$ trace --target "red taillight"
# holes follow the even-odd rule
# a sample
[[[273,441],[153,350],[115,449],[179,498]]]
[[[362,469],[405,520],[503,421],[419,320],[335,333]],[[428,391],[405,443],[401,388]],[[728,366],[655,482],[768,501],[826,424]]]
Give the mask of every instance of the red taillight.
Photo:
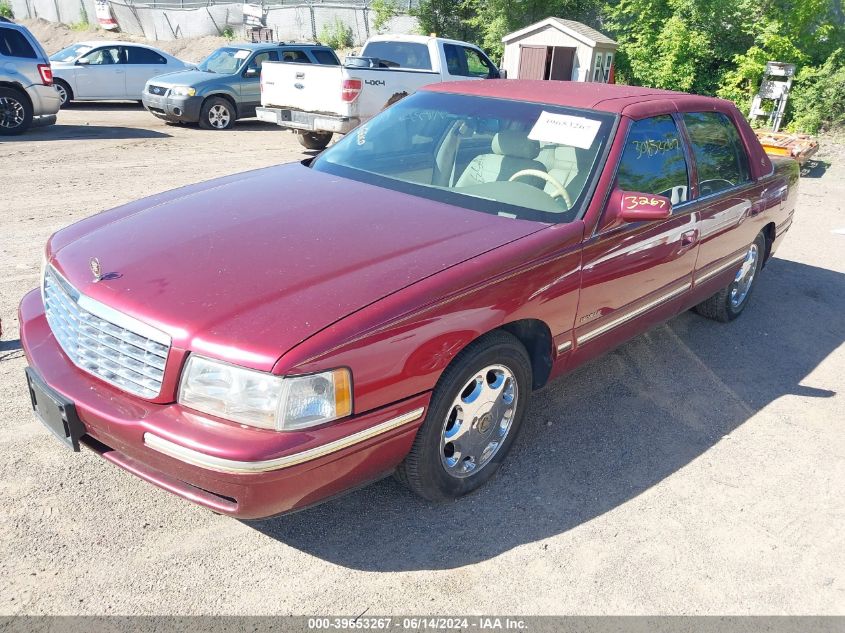
[[[48,64],[38,64],[38,70],[44,85],[48,86],[52,85],[53,81],[53,76],[51,66]]]
[[[355,101],[355,100],[360,94],[362,87],[362,81],[359,79],[344,79],[342,86],[341,97],[342,101],[350,103]]]

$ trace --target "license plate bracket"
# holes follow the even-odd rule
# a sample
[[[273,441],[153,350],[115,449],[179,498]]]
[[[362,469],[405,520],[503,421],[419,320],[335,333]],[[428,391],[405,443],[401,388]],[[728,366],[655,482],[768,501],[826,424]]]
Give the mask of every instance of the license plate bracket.
[[[74,404],[48,387],[36,372],[28,366],[25,371],[33,409],[36,416],[56,437],[75,452],[80,452],[80,445],[79,440],[86,432],[84,425],[79,418]]]

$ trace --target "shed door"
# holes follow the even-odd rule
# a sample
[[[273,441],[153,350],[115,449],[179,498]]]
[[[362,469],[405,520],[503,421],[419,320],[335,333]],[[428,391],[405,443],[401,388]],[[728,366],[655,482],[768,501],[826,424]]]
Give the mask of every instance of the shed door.
[[[518,76],[519,79],[537,79],[541,80],[545,79],[545,71],[547,50],[545,46],[520,46],[520,52]]]
[[[549,79],[567,81],[571,80],[576,49],[573,47],[553,47]]]

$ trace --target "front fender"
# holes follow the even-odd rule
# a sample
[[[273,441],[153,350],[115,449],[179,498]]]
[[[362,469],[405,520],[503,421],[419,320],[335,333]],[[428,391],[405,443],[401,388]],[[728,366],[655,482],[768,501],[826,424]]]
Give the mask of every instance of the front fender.
[[[354,411],[359,414],[433,388],[442,372],[462,349],[478,337],[510,323],[529,319],[545,323],[557,344],[568,337],[573,327],[578,303],[583,223],[575,222],[539,231],[417,282],[337,322],[303,342],[277,361],[273,373],[290,374],[307,373],[343,366],[351,368],[354,385]]]

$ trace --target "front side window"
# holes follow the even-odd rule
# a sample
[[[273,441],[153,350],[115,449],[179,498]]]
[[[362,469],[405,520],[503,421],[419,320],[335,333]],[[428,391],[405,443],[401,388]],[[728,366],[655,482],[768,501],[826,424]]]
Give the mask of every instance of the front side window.
[[[379,67],[388,68],[400,68],[422,70],[432,70],[432,65],[427,45],[421,43],[394,41],[375,41],[367,44],[362,52],[362,56],[379,59]]]
[[[674,120],[670,115],[662,115],[637,121],[631,123],[617,173],[618,187],[625,191],[663,195],[670,199],[673,205],[686,202],[689,194],[689,183],[688,170],[679,132]]]
[[[444,54],[447,65],[447,69],[450,75],[471,77],[486,78],[494,76],[495,68],[492,63],[477,50],[472,48],[451,44],[444,44]]]
[[[37,58],[36,52],[23,34],[17,30],[6,28],[0,28],[0,55],[11,57],[33,59]]]
[[[615,117],[608,113],[516,101],[423,91],[403,99],[340,140],[314,160],[312,168],[355,180],[466,208],[501,216],[551,223],[567,222],[579,217],[585,205],[587,192],[600,163]],[[413,213],[412,203],[404,212]]]
[[[112,65],[121,63],[121,54],[120,47],[106,47],[96,49],[81,57],[79,60],[92,66],[97,65]]]
[[[684,123],[690,137],[692,152],[697,165],[699,196],[708,196],[739,185],[750,180],[748,160],[744,146],[734,124],[724,114],[715,112],[703,112],[683,114]]]
[[[140,64],[151,65],[155,64],[159,65],[163,65],[167,64],[167,60],[163,56],[156,52],[146,48],[129,46],[131,47],[126,47],[127,57],[127,63],[132,64]]]
[[[279,61],[279,56],[277,51],[264,51],[256,54],[249,63],[248,69],[255,71],[256,73],[260,73],[263,64],[267,61]]]

